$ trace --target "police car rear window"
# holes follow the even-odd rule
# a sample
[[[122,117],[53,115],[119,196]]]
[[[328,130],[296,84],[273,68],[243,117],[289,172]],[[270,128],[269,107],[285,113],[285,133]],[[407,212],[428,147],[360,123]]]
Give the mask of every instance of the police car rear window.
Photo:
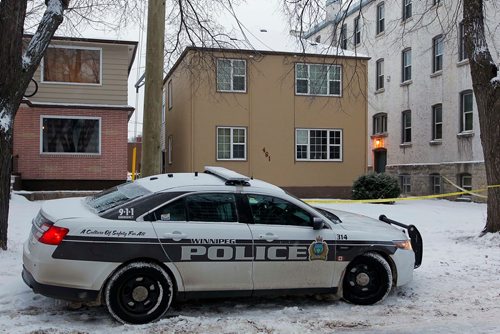
[[[141,186],[136,183],[127,183],[109,189],[92,196],[86,198],[86,204],[98,213],[101,213],[122,204],[140,197],[151,193],[150,191]]]

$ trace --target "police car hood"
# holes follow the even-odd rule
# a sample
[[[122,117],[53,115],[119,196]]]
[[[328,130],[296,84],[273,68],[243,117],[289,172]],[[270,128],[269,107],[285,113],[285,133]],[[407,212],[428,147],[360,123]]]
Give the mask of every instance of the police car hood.
[[[91,211],[90,212],[89,208],[85,205],[83,196],[76,198],[70,198],[51,200],[45,201],[42,207],[42,212],[46,218],[54,222],[63,219],[80,218],[84,218],[97,217],[97,215]]]
[[[353,213],[343,211],[331,210],[327,210],[338,216],[342,222],[342,223],[336,226],[340,226],[346,230],[353,231],[359,231],[359,232],[371,234],[386,238],[389,240],[398,240],[407,239],[405,232],[401,229],[381,221],[365,216]]]

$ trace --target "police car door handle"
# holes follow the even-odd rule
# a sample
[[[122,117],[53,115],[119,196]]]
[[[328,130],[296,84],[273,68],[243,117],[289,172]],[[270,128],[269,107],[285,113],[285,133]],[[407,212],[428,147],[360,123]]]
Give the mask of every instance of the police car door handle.
[[[270,242],[278,239],[278,236],[272,233],[265,233],[267,234],[263,234],[259,235],[259,239],[268,241]]]
[[[175,241],[179,241],[183,239],[187,238],[187,235],[183,233],[176,231],[175,231],[171,233],[164,233],[164,235],[163,235],[165,238],[172,239]]]

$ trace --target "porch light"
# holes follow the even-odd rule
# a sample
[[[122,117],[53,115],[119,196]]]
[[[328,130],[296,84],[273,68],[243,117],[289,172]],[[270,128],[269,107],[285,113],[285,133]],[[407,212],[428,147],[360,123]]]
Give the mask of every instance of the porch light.
[[[384,148],[384,142],[383,138],[376,138],[374,141],[374,148],[378,149],[379,148]]]

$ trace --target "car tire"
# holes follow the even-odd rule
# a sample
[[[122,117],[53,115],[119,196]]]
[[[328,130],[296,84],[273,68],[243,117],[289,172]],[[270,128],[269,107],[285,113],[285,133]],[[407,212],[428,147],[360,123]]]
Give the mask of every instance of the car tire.
[[[384,299],[389,293],[392,287],[393,278],[391,269],[387,261],[380,255],[376,253],[366,253],[354,259],[348,266],[344,275],[343,284],[343,299],[351,303],[361,305],[369,305],[374,304]]]
[[[132,324],[143,324],[159,320],[168,310],[172,302],[174,291],[172,280],[167,272],[160,266],[154,263],[140,262],[134,262],[121,268],[113,274],[106,285],[104,292],[104,300],[110,314],[117,320],[123,323]]]

